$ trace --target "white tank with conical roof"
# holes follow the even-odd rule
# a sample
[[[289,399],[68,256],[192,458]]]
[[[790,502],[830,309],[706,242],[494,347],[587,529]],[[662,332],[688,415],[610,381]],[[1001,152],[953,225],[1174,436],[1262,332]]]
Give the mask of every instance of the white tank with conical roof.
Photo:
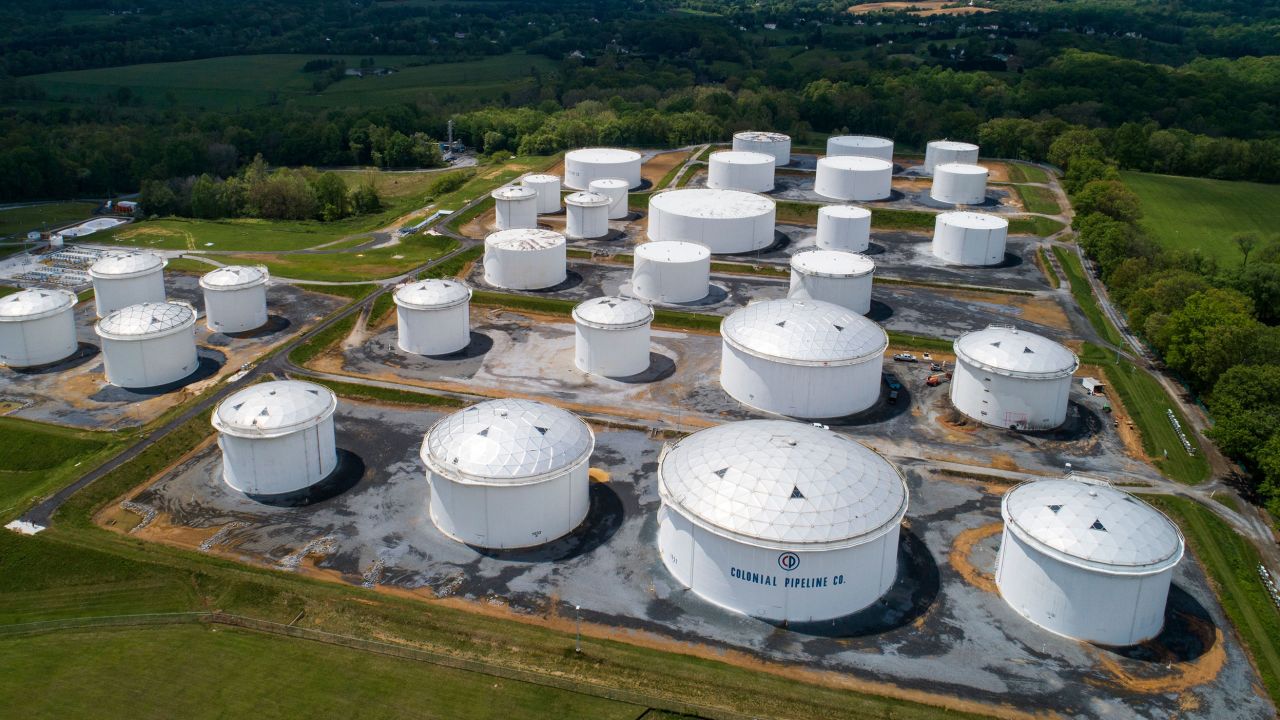
[[[109,383],[126,388],[149,388],[169,384],[185,378],[197,369],[198,361],[194,330],[196,321],[196,310],[186,302],[148,302],[129,306],[113,312],[97,322],[95,330],[101,342],[106,378]]]
[[[150,302],[163,303],[166,298],[163,270],[168,261],[152,253],[140,251],[128,251],[109,254],[96,261],[89,270],[95,294],[95,301],[98,317],[103,318],[115,311],[131,305]]]
[[[211,331],[225,333],[243,332],[259,328],[267,323],[267,288],[269,281],[269,270],[264,266],[227,266],[216,269],[202,276],[200,282],[205,303],[206,324]]]
[[[982,330],[962,334],[954,342],[956,365],[950,385],[950,398],[957,410],[982,424],[1019,430],[1047,430],[1060,426],[1066,420],[1072,376],[1079,365],[1078,357],[1068,348],[1045,337],[1005,325],[992,325]]]
[[[78,347],[74,314],[77,296],[70,291],[59,289],[34,288],[25,290],[0,298],[0,365],[19,368],[46,365],[60,361],[74,354]]]
[[[645,371],[650,365],[650,330],[654,312],[650,306],[635,299],[607,296],[588,300],[576,306],[572,313],[575,323],[575,366],[585,372],[606,377],[630,377]]]
[[[404,352],[428,356],[449,354],[464,349],[470,342],[470,328],[469,305],[472,294],[471,288],[461,281],[453,279],[427,279],[402,285],[394,291],[393,299],[397,309],[397,345]]]
[[[219,431],[218,443],[223,455],[223,479],[231,488],[251,496],[279,496],[303,491],[322,481],[334,471],[338,463],[334,419],[338,399],[331,390],[315,383],[293,380],[283,380],[256,384],[233,393],[220,403],[212,417],[212,426]]]
[[[484,281],[493,286],[508,289],[541,289],[554,286],[565,281],[567,274],[567,247],[565,235],[557,232],[539,228],[506,230],[493,233],[485,238],[484,266]]]

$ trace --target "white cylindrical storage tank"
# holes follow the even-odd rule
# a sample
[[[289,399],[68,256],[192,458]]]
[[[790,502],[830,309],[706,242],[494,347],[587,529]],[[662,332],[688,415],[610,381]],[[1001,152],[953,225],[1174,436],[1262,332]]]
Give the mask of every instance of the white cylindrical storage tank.
[[[190,304],[182,302],[163,302],[132,305],[112,313],[97,322],[95,330],[100,339],[106,378],[109,383],[126,388],[147,388],[160,386],[183,379],[197,369],[198,363],[194,331],[196,312]]]
[[[837,156],[818,159],[814,188],[815,193],[828,198],[845,201],[866,201],[881,200],[890,197],[892,189],[892,164],[883,160],[860,156]]]
[[[864,208],[846,205],[826,205],[818,209],[816,243],[819,248],[831,250],[841,250],[851,252],[862,252],[868,249],[871,223],[871,213]]]
[[[610,199],[597,193],[581,191],[570,194],[565,198],[566,214],[566,234],[569,238],[586,239],[604,237],[609,231],[609,213]]]
[[[548,174],[534,174],[523,177],[522,185],[535,191],[537,195],[536,214],[546,214],[558,212],[561,207],[561,180],[559,176]]]
[[[637,300],[617,297],[600,297],[580,303],[572,312],[576,327],[575,336],[575,366],[584,372],[609,377],[630,377],[645,371],[649,366],[650,328],[654,313],[651,307]]]
[[[871,407],[879,399],[884,352],[888,346],[888,336],[881,327],[854,311],[822,301],[786,298],[753,303],[729,315],[721,324],[722,346],[721,383],[724,390],[742,404],[767,412],[812,419],[845,417]]]
[[[894,144],[892,140],[883,137],[859,135],[835,136],[828,138],[826,145],[826,156],[854,156],[878,159],[892,164],[893,160]]]
[[[200,282],[205,303],[206,325],[212,332],[229,333],[243,332],[262,327],[268,320],[267,302],[268,268],[260,266],[227,266],[216,269],[202,276]]]
[[[395,290],[393,299],[397,307],[397,345],[404,352],[422,355],[443,355],[463,350],[470,342],[470,324],[469,307],[472,291],[465,283],[452,279],[427,279],[403,285]]]
[[[589,190],[591,181],[607,178],[618,178],[627,182],[629,190],[640,188],[642,182],[641,171],[642,158],[639,153],[629,150],[614,148],[584,148],[571,151],[565,155],[564,164],[565,170],[564,185],[575,190]]]
[[[166,298],[163,275],[163,269],[168,262],[161,257],[147,252],[132,251],[110,254],[98,260],[90,267],[89,272],[94,290],[97,315],[102,318],[119,309],[141,303],[163,303]]]
[[[491,192],[491,196],[495,202],[495,226],[500,230],[536,228],[539,202],[539,195],[534,189],[523,186],[507,186]]]
[[[1036,334],[1017,330],[1013,326],[993,325],[981,330],[962,334],[954,342],[956,365],[950,387],[951,400],[956,409],[971,418],[987,425],[1022,430],[1046,430],[1058,427],[1066,420],[1072,376],[1079,365],[1078,357],[1065,346]]]
[[[258,383],[233,393],[220,403],[212,418],[212,425],[219,432],[218,443],[223,456],[223,480],[230,487],[247,495],[265,497],[284,495],[304,490],[324,480],[336,468],[338,460],[333,419],[338,399],[330,389],[314,383],[294,380]]]
[[[1019,485],[1005,494],[1001,506],[1004,527],[996,569],[996,583],[1005,601],[1020,615],[1050,632],[1087,642],[1126,647],[1149,639],[1161,633],[1172,575],[1185,552],[1184,539],[1175,525],[1162,513],[1136,497],[1097,480],[1071,477],[1061,480],[1038,480]]]
[[[975,164],[947,163],[938,165],[934,168],[930,194],[931,198],[939,202],[960,205],[980,205],[985,201],[988,172],[986,168]]]
[[[758,131],[744,131],[733,134],[732,149],[736,151],[764,153],[773,156],[776,166],[783,166],[789,164],[791,160],[791,147],[792,141],[790,136],[781,133]]]
[[[601,178],[590,182],[589,187],[590,192],[601,195],[609,199],[608,217],[610,220],[623,219],[629,214],[629,186],[626,180],[619,178]]]
[[[723,151],[710,154],[707,186],[714,189],[735,190],[750,192],[768,192],[774,189],[774,175],[775,161],[773,156],[756,152],[734,151]]]
[[[67,290],[38,288],[24,290],[0,299],[0,365],[18,368],[39,366],[57,362],[74,354],[78,348],[74,311],[78,300],[75,294]]]
[[[554,286],[564,282],[567,276],[567,249],[564,235],[550,230],[540,229],[503,230],[490,234],[485,241],[484,268],[484,280],[495,287],[511,289],[541,289]]]
[[[801,622],[827,620],[852,614],[876,602],[897,580],[900,527],[908,505],[908,488],[898,470],[881,456],[847,436],[808,424],[781,420],[754,420],[724,424],[695,433],[664,448],[658,467],[659,496],[658,543],[663,562],[676,580],[709,602],[732,611],[774,621]]]
[[[974,266],[987,266],[1003,263],[1005,256],[1009,223],[1003,218],[994,215],[972,212],[945,212],[936,216],[931,248],[935,256],[951,264]]]
[[[430,517],[437,528],[450,538],[472,546],[494,549],[521,548],[545,544],[570,533],[582,523],[589,509],[589,460],[596,441],[590,428],[577,415],[541,402],[516,399],[484,401],[441,419],[428,430],[420,452],[431,490]]]
[[[636,247],[633,257],[632,294],[652,302],[672,303],[694,302],[708,296],[710,280],[710,251],[705,246],[694,243],[673,241],[661,241],[642,244]]]
[[[869,313],[875,263],[864,255],[842,251],[817,249],[797,253],[791,257],[791,274],[788,298],[820,300],[844,307],[863,315]]]
[[[924,167],[927,174],[932,174],[937,165],[954,163],[969,164],[976,164],[979,158],[979,146],[969,143],[945,140],[930,141],[926,147]]]
[[[745,253],[769,247],[775,243],[776,203],[769,198],[742,191],[705,189],[681,189],[659,193],[650,198],[647,234],[651,240],[692,242],[706,246],[714,254]]]

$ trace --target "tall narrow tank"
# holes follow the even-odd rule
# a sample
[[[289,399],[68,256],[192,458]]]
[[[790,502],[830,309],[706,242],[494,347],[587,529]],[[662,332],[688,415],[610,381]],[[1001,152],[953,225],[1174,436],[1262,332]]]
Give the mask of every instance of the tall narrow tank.
[[[561,178],[555,175],[547,174],[533,174],[525,176],[522,180],[522,185],[531,189],[537,193],[537,214],[548,214],[558,212],[561,208]]]
[[[775,185],[774,174],[775,160],[772,155],[756,152],[734,151],[721,151],[710,154],[707,187],[715,189],[734,190],[749,192],[768,192],[773,190]]]
[[[844,201],[871,201],[889,198],[892,190],[892,164],[888,161],[862,156],[830,156],[818,159],[814,188],[815,193],[828,198]]]
[[[472,289],[461,281],[450,279],[428,279],[402,285],[395,290],[393,299],[397,307],[397,344],[400,349],[409,353],[431,356],[448,354],[462,350],[470,343],[469,303],[472,296]]]
[[[507,230],[492,233],[485,239],[484,270],[484,280],[495,287],[511,289],[541,289],[554,286],[565,281],[567,274],[567,250],[565,236],[554,231],[536,228]]]
[[[647,234],[651,240],[691,242],[706,246],[714,254],[745,253],[769,247],[775,242],[776,203],[769,198],[741,191],[704,189],[680,189],[658,193],[650,198]]]
[[[854,156],[878,159],[892,164],[894,147],[894,142],[889,139],[875,136],[855,135],[847,136],[834,136],[827,139],[826,150],[827,156]]]
[[[791,276],[788,296],[792,298],[820,300],[844,307],[863,315],[869,313],[875,263],[862,254],[833,250],[816,249],[797,253],[791,257]]]
[[[590,182],[589,191],[603,196],[609,199],[608,218],[613,220],[626,218],[630,212],[629,205],[629,186],[626,180],[619,178],[601,178]]]
[[[603,237],[609,233],[609,222],[608,214],[611,201],[605,196],[591,192],[579,191],[565,197],[566,215],[566,234],[569,238],[586,239]]]
[[[851,252],[862,252],[868,249],[871,223],[871,212],[864,208],[847,205],[826,205],[819,208],[817,222],[816,243],[819,248],[831,250],[841,250]]]
[[[568,152],[565,156],[564,164],[565,170],[564,185],[575,190],[589,190],[591,181],[604,178],[620,178],[627,182],[630,190],[640,188],[642,181],[641,170],[642,158],[639,153],[629,150],[614,148],[584,148]]]
[[[213,332],[226,333],[244,332],[262,327],[268,322],[267,299],[267,287],[269,280],[269,271],[264,265],[252,266],[227,266],[216,269],[202,276],[199,282],[204,296],[207,327]]]
[[[491,192],[491,196],[495,202],[495,225],[500,230],[536,228],[539,200],[538,192],[531,188],[523,186],[507,186]]]
[[[60,289],[35,288],[25,290],[0,298],[0,365],[17,368],[31,367],[52,364],[73,355],[78,348],[74,312],[78,299],[74,293]]]
[[[196,313],[191,304],[180,302],[135,304],[113,312],[96,323],[95,330],[101,342],[106,378],[109,383],[126,388],[153,388],[184,379],[198,368],[198,360],[194,332]]]
[[[930,195],[935,201],[959,205],[980,205],[985,201],[988,172],[986,168],[979,165],[951,163],[938,165],[934,169]]]
[[[979,146],[969,143],[945,140],[938,140],[927,143],[924,168],[927,174],[932,174],[937,165],[954,163],[969,164],[977,164],[979,157]]]
[[[163,269],[168,262],[161,257],[148,252],[130,251],[107,255],[94,263],[89,270],[95,294],[95,300],[98,318],[102,318],[115,311],[131,305],[149,302],[163,303],[166,297],[163,275]]]
[[[790,136],[781,133],[760,131],[744,131],[733,134],[732,149],[736,151],[758,152],[773,156],[777,167],[785,166],[791,162],[791,150],[792,140]]]
[[[336,469],[338,460],[333,417],[337,407],[337,398],[330,389],[314,383],[294,380],[282,380],[255,384],[233,393],[220,403],[212,418],[212,425],[219,433],[218,443],[223,455],[223,479],[228,486],[249,496],[266,498],[289,495],[308,489],[325,479]]]
[[[710,263],[710,251],[705,246],[694,243],[674,241],[657,241],[642,244],[636,247],[633,257],[632,291],[636,296],[653,302],[672,303],[694,302],[706,297],[709,291]]]
[[[650,328],[654,313],[650,306],[635,299],[616,297],[600,297],[581,303],[572,310],[575,323],[575,366],[585,372],[606,377],[631,377],[643,372],[650,366]]]
[[[945,212],[936,216],[934,233],[932,241],[932,253],[937,257],[951,264],[971,266],[987,266],[1001,264],[1005,259],[1009,222],[1003,218],[994,215],[972,212]]]
[[[954,342],[956,365],[950,385],[950,398],[957,410],[982,424],[1011,429],[1036,431],[1056,428],[1064,422],[1067,415],[1072,377],[1079,364],[1077,356],[1068,348],[1042,336],[1003,325],[992,325],[982,330],[962,334]]]

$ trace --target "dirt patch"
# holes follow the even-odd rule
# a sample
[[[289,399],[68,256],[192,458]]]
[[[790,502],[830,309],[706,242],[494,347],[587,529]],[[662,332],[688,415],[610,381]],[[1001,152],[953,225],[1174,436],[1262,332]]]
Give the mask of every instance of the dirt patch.
[[[690,152],[686,151],[674,151],[656,155],[642,165],[641,174],[643,179],[648,180],[652,188],[657,191],[659,182],[674,168],[682,164],[688,159]]]
[[[1140,434],[1124,406],[1116,397],[1107,395],[1107,404],[1112,407],[1111,415],[1115,429],[1120,437],[1127,455],[1148,464],[1153,464],[1154,460],[1145,452]],[[1086,365],[1081,368],[1084,374],[1099,378],[1106,378],[1100,366]]]
[[[958,534],[952,544],[952,549],[948,558],[949,563],[968,584],[981,590],[994,594],[999,592],[993,576],[979,570],[971,561],[971,556],[976,545],[980,542],[1001,532],[1003,527],[1002,522],[994,522],[979,527],[966,530]]]
[[[611,477],[609,472],[601,468],[589,468],[588,474],[591,481],[601,483],[607,483],[610,481]]]
[[[989,456],[989,462],[990,466],[996,469],[1014,472],[1020,471],[1020,468],[1014,460],[1012,456],[1002,453],[994,453]]]
[[[923,193],[928,194],[931,188],[932,183],[930,179],[894,177],[892,181],[892,188],[903,193]]]
[[[980,160],[979,165],[988,169],[988,182],[996,182],[1003,183],[1010,182],[1010,178],[1008,166],[1004,162]]]
[[[979,422],[970,418],[954,408],[947,405],[948,409],[940,412],[937,418],[938,423],[945,428],[952,431],[970,434],[977,432],[982,426]]]
[[[916,2],[876,2],[852,6],[847,9],[850,14],[859,15],[881,12],[891,12],[904,11],[919,17],[928,17],[938,15],[958,15],[983,14],[997,12],[991,8],[963,5],[945,0],[923,0]]]
[[[1066,332],[1071,330],[1070,322],[1066,314],[1056,300],[1050,297],[1016,295],[963,290],[945,290],[946,294],[958,300],[1002,305],[1016,309],[1021,319]]]
[[[1102,650],[1094,649],[1100,669],[1112,677],[1103,681],[1133,692],[1147,694],[1181,693],[1212,681],[1219,675],[1227,660],[1221,629],[1208,627],[1202,622],[1189,620],[1191,626],[1203,629],[1206,634],[1211,630],[1213,635],[1212,644],[1205,653],[1191,662],[1181,663],[1143,663],[1140,670],[1137,663],[1118,658]],[[1143,671],[1152,666],[1159,668],[1161,674],[1153,675]]]

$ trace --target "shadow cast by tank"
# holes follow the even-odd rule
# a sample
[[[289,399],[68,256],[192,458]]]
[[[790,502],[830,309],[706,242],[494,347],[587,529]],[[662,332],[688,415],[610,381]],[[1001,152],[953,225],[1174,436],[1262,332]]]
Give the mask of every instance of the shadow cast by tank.
[[[577,528],[567,535],[546,544],[535,547],[503,550],[468,545],[478,553],[487,557],[505,561],[523,563],[557,562],[569,560],[591,552],[609,540],[621,526],[626,515],[622,500],[608,483],[591,482],[589,489],[589,508],[585,519]]]
[[[157,386],[140,388],[107,386],[89,398],[98,402],[130,402],[170,393],[192,384],[216,375],[225,363],[226,358],[222,353],[204,348],[200,348],[197,358],[197,367],[193,372],[178,380]]]
[[[444,361],[473,359],[487,354],[492,348],[494,343],[491,337],[487,334],[471,330],[469,343],[463,348],[452,353],[428,355],[421,355],[421,357]],[[410,358],[418,356],[410,353]]]
[[[7,369],[18,375],[33,376],[46,375],[59,373],[74,369],[81,366],[98,356],[100,349],[91,343],[78,342],[77,349],[68,357],[56,362],[42,365],[27,367],[11,367]]]
[[[618,219],[618,221],[629,222],[635,222],[645,217],[647,213],[645,211],[637,210],[631,210],[622,218]]]
[[[886,247],[878,243],[873,242],[869,242],[867,248],[861,251],[861,254],[869,256],[880,255],[886,253]]]
[[[1160,634],[1147,641],[1136,645],[1121,647],[1094,645],[1105,651],[1129,660],[1156,665],[1191,662],[1201,657],[1212,649],[1216,641],[1217,629],[1208,610],[1191,595],[1175,584],[1171,585],[1164,615],[1164,626]]]
[[[1024,264],[1024,258],[1020,255],[1010,252],[1006,252],[1002,261],[993,265],[983,266],[992,269],[1007,269],[1019,267]]]
[[[627,235],[624,231],[615,228],[611,228],[603,235],[598,237],[588,238],[569,238],[569,242],[580,245],[597,242],[615,243],[626,239]]]
[[[940,575],[938,565],[924,542],[909,529],[902,528],[898,552],[898,572],[895,581],[883,595],[867,607],[852,614],[830,620],[811,622],[768,622],[776,627],[801,635],[830,639],[866,637],[885,633],[909,625],[925,614],[934,603],[940,591]]]
[[[887,304],[873,298],[870,302],[870,310],[864,315],[869,319],[877,323],[883,323],[894,315],[893,309]]]
[[[1073,400],[1069,402],[1066,417],[1062,425],[1050,430],[1011,432],[1029,437],[1058,442],[1072,442],[1090,439],[1102,432],[1104,425],[1104,420],[1092,409]]]
[[[730,259],[741,258],[758,258],[762,256],[783,252],[792,242],[791,238],[786,234],[775,229],[773,241],[770,245],[754,250],[736,253],[718,253],[713,256],[713,261],[717,258],[726,258]]]
[[[244,493],[245,497],[265,505],[276,507],[302,507],[317,504],[338,496],[355,487],[362,479],[367,469],[362,458],[351,451],[339,448],[337,451],[338,461],[333,471],[321,481],[304,489],[287,493],[269,494],[260,494]]]
[[[861,412],[839,418],[823,419],[818,422],[837,428],[845,428],[864,427],[888,421],[909,412],[914,396],[904,383],[898,390],[896,398],[891,402],[890,397],[892,391],[881,381],[880,390],[880,395],[875,404]]]
[[[584,281],[584,276],[571,269],[566,271],[566,279],[557,284],[546,288],[526,289],[519,290],[522,292],[539,293],[554,293],[561,292],[575,288],[581,285]],[[502,290],[496,286],[490,286]]]
[[[674,374],[676,368],[674,359],[658,353],[650,352],[649,356],[650,360],[648,368],[642,372],[627,376],[610,377],[610,379],[629,384],[641,384],[657,382],[667,379]]]
[[[729,292],[726,288],[712,282],[708,287],[708,294],[697,300],[675,303],[676,302],[662,303],[657,304],[671,307],[684,308],[718,305],[726,300],[729,296]]]
[[[279,333],[288,329],[292,324],[288,318],[280,315],[272,314],[268,316],[267,322],[258,328],[241,332],[231,333],[225,333],[225,336],[232,339],[253,339],[265,337]]]

